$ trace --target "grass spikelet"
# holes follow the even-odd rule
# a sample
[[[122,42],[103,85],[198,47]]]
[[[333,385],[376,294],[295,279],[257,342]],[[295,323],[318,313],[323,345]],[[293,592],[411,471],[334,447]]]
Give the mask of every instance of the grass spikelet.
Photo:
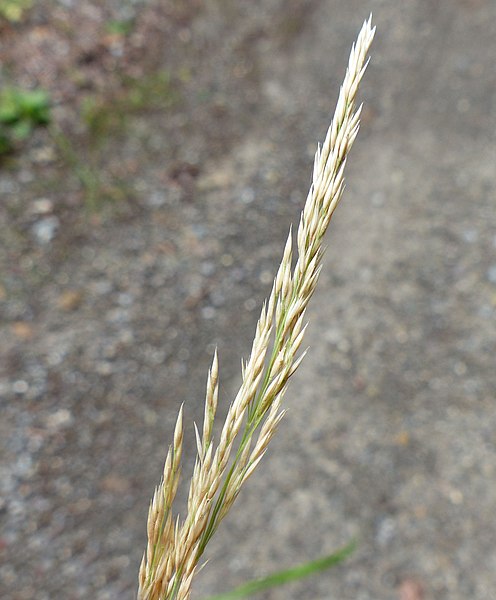
[[[172,506],[178,487],[183,436],[182,407],[175,428],[173,444],[168,452],[162,480],[155,492],[150,507],[147,526],[148,542],[139,573],[138,600],[188,600],[193,579],[206,546],[237,497],[243,485],[260,463],[284,413],[282,402],[289,380],[300,364],[305,353],[298,355],[306,328],[305,312],[318,280],[323,252],[323,237],[344,190],[344,170],[348,153],[357,135],[361,107],[355,110],[355,97],[367,65],[366,57],[375,32],[370,17],[364,24],[352,49],[334,115],[322,146],[318,146],[315,156],[312,180],[297,232],[295,249],[290,230],[270,296],[262,307],[249,359],[242,363],[242,384],[228,411],[217,446],[212,437],[218,397],[218,362],[216,353],[208,375],[204,417],[202,432],[196,429],[197,457],[190,484],[186,515],[183,521],[173,517]],[[292,254],[296,254],[296,265],[292,268]]]

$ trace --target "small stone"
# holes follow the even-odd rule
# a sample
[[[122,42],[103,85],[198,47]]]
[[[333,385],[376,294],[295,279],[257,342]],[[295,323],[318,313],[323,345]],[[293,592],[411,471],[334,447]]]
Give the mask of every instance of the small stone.
[[[236,267],[231,269],[228,273],[228,276],[231,281],[239,283],[243,281],[247,278],[247,270],[241,267]]]
[[[201,313],[203,318],[206,319],[211,319],[215,317],[215,312],[216,314],[215,308],[212,306],[207,306],[203,308],[202,307]]]
[[[33,201],[32,206],[32,212],[39,215],[45,215],[53,211],[53,202],[46,198],[40,198]]]
[[[233,264],[234,260],[232,256],[232,255],[226,253],[221,256],[220,261],[222,265],[222,266],[227,267],[231,266]]]
[[[73,503],[68,506],[69,510],[71,514],[84,514],[88,512],[92,505],[91,499],[83,497],[79,499]]]
[[[256,196],[255,193],[254,189],[250,187],[246,187],[241,190],[240,197],[241,201],[245,204],[249,204],[253,202],[254,201]]]
[[[471,104],[470,105],[470,100],[467,98],[462,98],[460,99],[459,99],[456,106],[457,110],[461,113],[465,113],[469,111]]]
[[[273,280],[273,276],[272,274],[269,270],[265,270],[260,273],[259,278],[260,282],[265,285],[271,284]]]
[[[34,174],[31,170],[27,169],[21,169],[18,175],[19,181],[25,184],[32,182],[35,178]]]
[[[44,164],[52,162],[55,160],[56,156],[55,149],[51,146],[44,146],[34,150],[31,155],[34,162]]]
[[[13,332],[16,337],[24,341],[30,340],[33,336],[34,331],[32,325],[24,321],[19,321],[14,323],[13,323],[11,327]]]
[[[396,525],[394,520],[390,517],[385,517],[378,522],[376,533],[376,539],[377,543],[381,546],[386,546],[393,539],[395,535]]]
[[[24,380],[18,380],[14,382],[12,386],[12,390],[17,394],[25,394],[29,389],[29,384]]]
[[[233,178],[233,175],[230,170],[217,169],[216,171],[206,174],[200,177],[197,184],[199,189],[202,191],[207,191],[217,189],[224,189],[229,187]]]
[[[95,294],[100,295],[105,295],[112,291],[113,286],[111,282],[107,280],[99,280],[101,281],[96,281],[91,284],[91,287]]]
[[[477,230],[473,229],[464,229],[462,233],[463,238],[465,242],[470,243],[474,243],[476,242],[478,238],[478,234]]]
[[[373,384],[369,384],[366,388],[366,393],[369,398],[375,398],[379,396],[380,391],[378,387]]]
[[[80,306],[83,296],[82,291],[73,289],[64,291],[58,298],[57,304],[59,308],[65,311],[72,311],[76,309]]]
[[[124,307],[128,307],[132,305],[134,301],[134,299],[132,295],[128,293],[123,292],[118,294],[117,301],[120,306]]]
[[[98,374],[103,376],[107,376],[111,374],[112,374],[113,368],[111,363],[106,361],[102,361],[97,363],[95,369]]]
[[[327,342],[333,345],[337,345],[342,339],[342,332],[337,328],[330,328],[324,333],[324,337]]]
[[[105,491],[113,493],[117,493],[121,494],[127,492],[130,488],[130,483],[128,479],[117,475],[109,475],[101,480],[101,488]]]
[[[150,195],[147,202],[150,207],[157,208],[161,207],[167,202],[167,198],[164,192],[159,190],[154,190]]]
[[[402,446],[408,446],[410,441],[410,436],[408,432],[409,431],[404,430],[402,431],[401,431],[395,436],[394,441],[395,445]]]
[[[401,582],[398,589],[399,595],[400,600],[424,600],[424,591],[423,587],[419,582],[409,578],[407,578]]]
[[[129,320],[130,316],[128,311],[122,308],[116,308],[108,311],[105,316],[106,321],[117,324],[121,324],[125,323]]]
[[[453,370],[455,374],[461,377],[465,375],[466,374],[468,370],[467,366],[464,362],[460,361],[457,361],[454,366]]]
[[[218,308],[224,305],[225,303],[225,297],[221,290],[215,289],[210,294],[211,301],[214,307]]]
[[[65,409],[60,409],[47,416],[45,420],[46,426],[50,429],[56,431],[71,425],[73,421],[73,417],[69,410]]]
[[[254,298],[248,298],[244,303],[245,310],[252,311],[256,308],[257,304]]]
[[[385,199],[385,195],[381,192],[377,192],[373,193],[371,198],[371,202],[374,207],[382,207],[384,204]]]
[[[209,261],[204,261],[206,262],[203,262],[200,268],[200,271],[203,276],[207,277],[212,276],[215,272],[215,265],[213,262]]]
[[[41,244],[48,244],[53,240],[60,225],[60,222],[58,218],[54,216],[49,216],[51,217],[46,217],[35,223],[32,227],[32,231],[37,241]]]
[[[147,426],[152,426],[156,424],[158,420],[158,417],[157,412],[151,409],[147,409],[145,406],[142,411],[142,415],[141,415],[144,421]]]
[[[464,498],[463,494],[460,490],[455,488],[451,488],[448,492],[448,496],[450,500],[451,503],[455,505],[459,505],[463,503]]]
[[[494,284],[496,284],[496,264],[492,264],[487,271],[487,277],[490,282]]]

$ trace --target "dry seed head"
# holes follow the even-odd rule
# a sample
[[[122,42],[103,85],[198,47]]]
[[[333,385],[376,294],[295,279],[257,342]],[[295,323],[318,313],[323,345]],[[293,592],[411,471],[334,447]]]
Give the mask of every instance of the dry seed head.
[[[179,412],[175,428],[174,435],[174,460],[173,458],[174,470],[176,471],[180,464],[182,453],[183,431],[183,404],[182,404]]]
[[[344,190],[344,171],[347,155],[358,132],[361,106],[355,112],[355,95],[367,65],[365,58],[375,32],[370,18],[364,24],[351,51],[345,78],[340,90],[335,113],[322,145],[317,147],[313,167],[312,182],[300,220],[296,238],[297,256],[296,268],[292,272],[292,234],[290,229],[282,258],[268,301],[263,305],[249,359],[242,364],[242,385],[228,412],[217,447],[211,442],[218,395],[218,365],[216,352],[208,378],[202,435],[196,430],[198,453],[189,490],[187,516],[182,522],[177,518],[174,527],[170,511],[177,489],[183,437],[182,407],[175,427],[173,447],[169,449],[164,468],[163,480],[155,492],[150,507],[147,526],[148,544],[139,572],[139,600],[186,600],[190,597],[191,584],[199,560],[208,541],[240,492],[242,485],[259,464],[284,413],[280,406],[289,379],[298,367],[306,352],[295,358],[305,333],[304,312],[318,280],[323,253],[322,239]],[[266,357],[274,327],[276,331],[268,361]],[[251,450],[253,438],[259,428],[258,437]],[[234,443],[242,431],[241,441]],[[228,464],[234,465],[227,471]]]
[[[217,407],[218,395],[218,363],[217,350],[215,350],[211,368],[208,374],[207,385],[207,390],[205,404],[205,409],[202,442],[202,453],[204,454],[211,440],[213,425]]]
[[[264,456],[266,451],[266,447],[260,454],[257,459],[252,462],[247,469],[244,475],[242,482],[243,483],[249,479],[249,478],[253,473]]]

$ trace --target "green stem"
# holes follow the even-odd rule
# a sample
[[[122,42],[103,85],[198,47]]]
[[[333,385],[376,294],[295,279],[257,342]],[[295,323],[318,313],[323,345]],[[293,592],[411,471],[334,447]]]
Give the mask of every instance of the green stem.
[[[236,600],[247,597],[270,588],[280,586],[290,582],[299,580],[307,577],[311,575],[325,570],[340,563],[353,553],[356,548],[356,541],[352,540],[348,545],[329,555],[286,570],[279,571],[263,578],[251,581],[240,586],[229,592],[207,598],[206,600]]]

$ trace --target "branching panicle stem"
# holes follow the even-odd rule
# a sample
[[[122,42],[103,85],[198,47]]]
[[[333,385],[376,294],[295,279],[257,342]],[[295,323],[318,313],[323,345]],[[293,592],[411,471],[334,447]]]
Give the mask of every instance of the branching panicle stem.
[[[364,24],[352,49],[344,81],[341,87],[334,116],[322,146],[318,146],[315,156],[312,182],[301,217],[296,238],[297,261],[292,270],[293,238],[291,228],[269,298],[262,308],[249,360],[242,364],[242,384],[227,414],[217,447],[213,442],[213,429],[218,397],[218,361],[216,352],[208,377],[202,433],[196,429],[198,455],[190,484],[186,518],[173,523],[172,506],[178,487],[183,437],[182,406],[175,426],[173,446],[169,450],[164,468],[163,478],[152,499],[148,517],[148,544],[139,572],[138,600],[188,600],[196,569],[207,544],[238,495],[242,486],[262,459],[283,415],[282,401],[290,378],[301,362],[305,353],[297,357],[305,332],[305,310],[314,291],[320,273],[323,251],[322,241],[334,211],[341,198],[344,188],[344,170],[348,153],[358,132],[361,107],[355,110],[355,96],[367,65],[366,57],[375,32],[370,18]]]

